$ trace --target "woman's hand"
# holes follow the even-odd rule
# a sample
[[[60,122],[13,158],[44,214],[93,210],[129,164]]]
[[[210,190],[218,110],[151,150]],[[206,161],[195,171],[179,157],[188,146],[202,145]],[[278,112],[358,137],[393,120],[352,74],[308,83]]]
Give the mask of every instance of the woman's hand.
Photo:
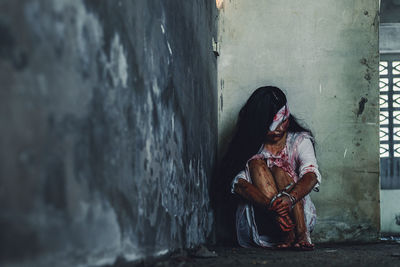
[[[288,196],[284,195],[275,200],[270,208],[270,210],[277,212],[279,216],[285,217],[283,216],[288,216],[290,211],[291,211],[292,207],[293,204]]]
[[[276,221],[278,222],[279,226],[283,232],[288,232],[294,229],[295,225],[289,215],[282,216],[278,215],[277,217],[276,215]]]

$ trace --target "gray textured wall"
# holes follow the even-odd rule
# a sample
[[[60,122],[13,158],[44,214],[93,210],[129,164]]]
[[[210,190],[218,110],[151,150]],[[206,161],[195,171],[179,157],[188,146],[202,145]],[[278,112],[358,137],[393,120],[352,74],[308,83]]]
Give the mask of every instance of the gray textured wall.
[[[212,50],[212,38],[214,33],[215,3],[211,1],[167,1],[149,0],[131,1],[9,0],[0,2],[0,217],[0,259],[2,264],[19,265],[25,263],[38,266],[73,266],[77,264],[103,264],[113,262],[118,255],[131,260],[164,253],[175,248],[192,246],[205,241],[210,232],[213,220],[209,204],[208,185],[216,153],[217,123],[216,84],[216,60]]]
[[[220,56],[218,60],[219,87],[219,144],[222,151],[231,133],[240,108],[255,89],[264,85],[273,85],[282,88],[287,94],[291,112],[314,132],[316,139],[316,150],[322,176],[322,182],[319,193],[311,192],[311,197],[316,204],[318,219],[312,238],[319,242],[342,241],[376,241],[379,235],[379,125],[378,116],[379,112],[378,67],[379,55],[378,46],[379,0],[329,0],[325,1],[303,0],[299,1],[285,0],[278,1],[268,0],[226,0],[220,12],[219,27]]]

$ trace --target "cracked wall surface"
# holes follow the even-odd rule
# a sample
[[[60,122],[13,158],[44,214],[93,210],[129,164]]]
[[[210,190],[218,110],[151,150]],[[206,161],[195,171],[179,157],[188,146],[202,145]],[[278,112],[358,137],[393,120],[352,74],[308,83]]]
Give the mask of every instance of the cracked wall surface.
[[[162,254],[177,248],[193,246],[205,242],[210,233],[213,220],[209,202],[208,185],[216,155],[217,127],[216,60],[212,50],[212,38],[215,33],[215,3],[211,1],[115,1],[23,0],[17,1],[1,1],[0,6],[0,119],[0,260],[11,266],[21,266],[27,263],[38,266],[62,266],[99,265],[113,263],[117,257],[133,260]]]
[[[369,0],[289,1],[260,1],[230,0],[224,2],[219,14],[219,30],[220,56],[218,60],[218,109],[219,149],[222,155],[225,150],[235,124],[239,110],[254,90],[260,86],[273,85],[282,88],[287,94],[291,112],[298,117],[303,124],[312,130],[316,138],[316,151],[322,177],[322,182],[319,193],[310,193],[316,205],[318,218],[315,230],[312,236],[315,241],[323,242],[340,241],[368,241],[377,240],[379,233],[379,110],[378,69],[379,55],[378,46],[379,0]]]

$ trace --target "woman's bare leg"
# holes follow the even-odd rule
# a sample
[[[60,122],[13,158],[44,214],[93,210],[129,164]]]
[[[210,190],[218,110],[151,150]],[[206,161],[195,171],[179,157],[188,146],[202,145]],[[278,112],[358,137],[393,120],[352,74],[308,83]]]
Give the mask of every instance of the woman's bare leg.
[[[278,190],[281,191],[291,183],[293,182],[293,180],[283,169],[276,166],[273,166],[271,170],[272,173],[274,178],[277,185]]]
[[[275,179],[275,181],[277,185],[278,190],[280,191],[284,190],[287,186],[293,182],[293,179],[282,169],[276,166],[274,166],[271,171]],[[279,247],[283,248],[290,247],[295,240],[295,233],[294,231],[290,231],[287,237],[285,242],[279,246]],[[295,220],[293,220],[295,224],[297,230],[297,224],[299,223]]]
[[[293,247],[306,250],[312,249],[314,248],[314,244],[312,244],[310,236],[310,232],[309,234],[305,221],[304,210],[303,200],[299,200],[295,205],[293,209],[293,214],[294,220],[296,223],[296,242]]]
[[[254,159],[249,162],[249,170],[252,181],[254,185],[267,199],[271,200],[278,192],[277,187],[275,183],[275,180],[266,164],[266,162],[262,159]],[[287,216],[277,216],[276,219],[282,231],[287,232],[293,229],[294,225],[290,216],[286,215]]]
[[[303,201],[299,200],[293,208],[292,213],[293,220],[296,225],[295,229],[296,243],[294,246],[300,248],[305,248],[305,249],[314,247],[311,241],[310,237],[305,221]],[[279,190],[282,190],[291,183],[293,182],[292,178],[282,169],[275,166],[272,168],[272,172]]]
[[[263,159],[254,159],[249,162],[249,166],[250,176],[252,180],[254,185],[269,199],[272,199],[278,192],[277,187],[275,183],[275,180]]]

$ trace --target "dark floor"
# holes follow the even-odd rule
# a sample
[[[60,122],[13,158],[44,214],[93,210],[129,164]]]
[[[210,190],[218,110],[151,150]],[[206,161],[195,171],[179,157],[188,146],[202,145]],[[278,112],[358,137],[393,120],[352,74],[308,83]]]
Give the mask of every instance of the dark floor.
[[[287,267],[314,266],[379,266],[400,266],[400,241],[387,241],[381,243],[357,245],[330,244],[332,245],[324,244],[317,245],[316,249],[310,252],[286,251],[275,251],[258,248],[250,249],[226,247],[209,247],[209,251],[215,251],[218,256],[213,258],[198,258],[191,256],[186,252],[177,253],[172,255],[165,259],[150,263],[143,263],[138,266],[175,267],[186,266],[227,266],[231,267],[242,266],[283,266]]]

